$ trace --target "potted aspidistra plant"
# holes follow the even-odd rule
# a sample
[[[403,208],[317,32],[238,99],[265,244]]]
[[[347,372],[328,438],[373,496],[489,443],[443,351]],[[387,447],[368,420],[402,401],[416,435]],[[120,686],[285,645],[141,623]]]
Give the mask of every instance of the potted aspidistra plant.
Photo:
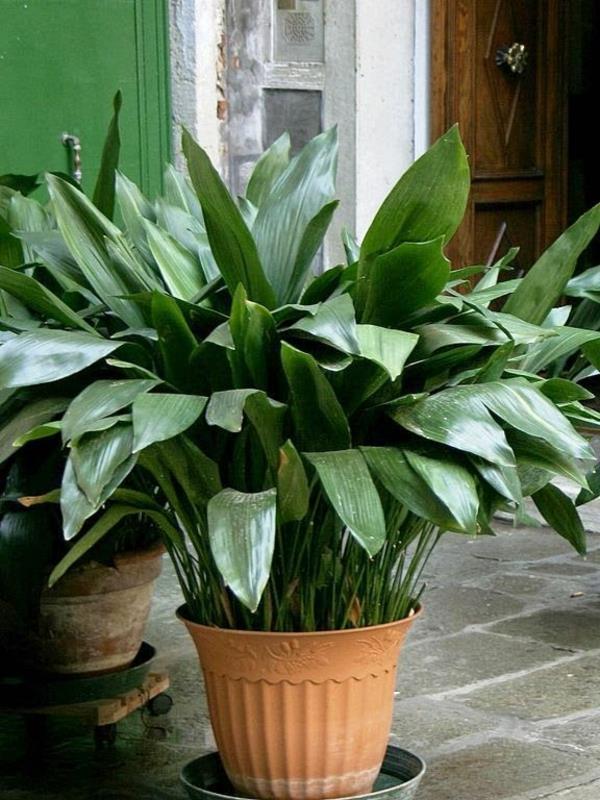
[[[61,418],[71,402],[92,379],[112,389],[111,370],[99,361],[81,378],[54,382],[50,392],[45,385],[1,390],[0,401],[0,649],[3,655],[0,674],[11,676],[38,673],[77,675],[116,671],[128,667],[138,654],[150,608],[154,583],[161,569],[164,548],[154,525],[140,515],[132,516],[97,543],[88,541],[82,550],[80,540],[95,520],[88,518],[78,537],[64,541],[58,491],[67,459],[60,437]],[[86,321],[91,309],[102,308],[92,289],[72,279],[76,271],[58,231],[50,208],[31,196],[41,183],[38,177],[12,174],[0,177],[0,342],[6,343],[21,333],[56,324],[93,333],[95,329]],[[114,210],[115,167],[119,151],[118,117],[121,103],[117,93],[93,200],[109,216]],[[126,489],[137,489],[142,475],[127,477]],[[58,568],[63,576],[49,589],[48,578]],[[64,557],[74,562],[72,570],[61,568]],[[54,266],[51,272],[45,267],[38,253]],[[122,483],[127,464],[122,465],[118,483]],[[77,438],[77,430],[71,425],[71,436]],[[85,488],[85,474],[79,475]]]
[[[92,376],[57,422],[68,454],[60,492],[65,537],[76,537],[93,514],[98,516],[50,579],[56,581],[84,549],[126,518],[142,512],[161,529],[186,601],[178,613],[193,637],[204,670],[211,718],[224,767],[239,793],[268,798],[318,798],[369,793],[382,761],[390,725],[396,664],[401,643],[420,608],[422,568],[443,533],[491,534],[490,520],[498,508],[518,509],[530,495],[549,523],[583,553],[585,534],[573,503],[551,481],[557,474],[587,485],[582,465],[594,455],[571,423],[588,394],[574,384],[521,369],[530,347],[558,335],[547,319],[583,250],[600,225],[600,206],[582,216],[526,275],[505,290],[496,280],[512,254],[493,267],[452,271],[443,250],[462,219],[469,189],[469,166],[457,129],[453,128],[407,171],[381,206],[360,246],[346,234],[347,262],[313,277],[311,267],[335,210],[336,130],[318,135],[292,160],[285,135],[258,160],[244,198],[233,199],[202,149],[184,132],[183,146],[195,195],[186,180],[171,170],[166,196],[151,204],[125,177],[119,177],[125,231],[118,228],[74,187],[51,175],[47,183],[71,279],[99,299],[83,330],[58,315],[56,297],[44,286],[45,321],[34,330],[15,335],[0,347],[0,391],[41,386],[46,391],[102,362],[116,381],[111,393]],[[25,305],[34,303],[42,283],[18,284],[0,269],[0,286]],[[155,488],[148,492],[119,488],[120,481],[139,472]],[[34,254],[54,275],[53,259],[39,247]],[[502,313],[489,308],[492,299],[509,294]],[[474,289],[466,280],[478,272],[486,273]]]

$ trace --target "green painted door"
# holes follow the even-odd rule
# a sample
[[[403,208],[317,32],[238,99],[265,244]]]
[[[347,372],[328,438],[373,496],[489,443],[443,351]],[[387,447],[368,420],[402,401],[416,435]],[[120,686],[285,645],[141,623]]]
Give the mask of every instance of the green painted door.
[[[31,174],[44,170],[69,172],[69,153],[61,141],[63,132],[79,137],[81,144],[83,186],[87,193],[92,191],[99,165],[103,141],[112,112],[112,97],[119,88],[124,96],[121,117],[121,169],[150,195],[160,188],[162,171],[169,156],[170,119],[168,99],[167,22],[166,0],[0,0],[0,174],[10,173]]]

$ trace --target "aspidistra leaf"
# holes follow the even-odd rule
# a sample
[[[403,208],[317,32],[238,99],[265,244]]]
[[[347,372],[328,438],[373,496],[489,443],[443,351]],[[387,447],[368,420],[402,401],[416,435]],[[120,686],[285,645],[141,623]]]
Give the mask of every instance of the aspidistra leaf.
[[[212,554],[225,583],[236,597],[252,612],[256,611],[269,578],[275,542],[276,522],[276,490],[272,489],[262,492],[250,494],[226,488],[210,499],[207,507],[209,540]]]
[[[335,511],[357,542],[373,557],[383,546],[386,536],[386,527],[383,509],[380,498],[362,453],[358,449],[304,454],[317,471],[323,489]]]

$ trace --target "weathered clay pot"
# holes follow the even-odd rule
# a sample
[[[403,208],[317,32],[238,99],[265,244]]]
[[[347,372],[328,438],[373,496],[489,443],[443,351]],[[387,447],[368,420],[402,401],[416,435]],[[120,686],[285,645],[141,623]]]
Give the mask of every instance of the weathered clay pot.
[[[48,589],[42,594],[37,630],[28,634],[28,662],[37,669],[55,673],[86,674],[106,672],[125,668],[132,663],[140,647],[151,604],[154,582],[161,570],[162,544],[146,550],[116,554],[113,567],[91,561],[68,572],[52,589]]]
[[[341,631],[306,633],[267,633],[213,628],[190,622],[181,608],[178,613],[194,640],[203,670],[212,725],[222,762],[232,785],[244,796],[285,800],[316,800],[370,793],[380,768],[388,741],[392,715],[396,668],[401,645],[416,615],[391,624]]]

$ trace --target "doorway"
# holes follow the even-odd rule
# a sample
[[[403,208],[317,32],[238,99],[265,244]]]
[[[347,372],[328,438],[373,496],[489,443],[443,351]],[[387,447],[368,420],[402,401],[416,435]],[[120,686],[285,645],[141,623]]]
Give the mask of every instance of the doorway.
[[[517,268],[524,272],[564,228],[600,200],[600,152],[590,114],[597,104],[597,78],[600,73],[600,0],[542,0],[523,3],[516,0],[482,0],[467,2],[455,0],[431,0],[431,134],[436,137],[458,120],[471,160],[474,186],[466,220],[449,250],[455,264],[484,263],[503,254],[511,245],[521,245]],[[597,237],[580,260],[579,269],[600,264],[600,242]],[[512,45],[523,45],[524,60],[514,72],[502,57]]]

